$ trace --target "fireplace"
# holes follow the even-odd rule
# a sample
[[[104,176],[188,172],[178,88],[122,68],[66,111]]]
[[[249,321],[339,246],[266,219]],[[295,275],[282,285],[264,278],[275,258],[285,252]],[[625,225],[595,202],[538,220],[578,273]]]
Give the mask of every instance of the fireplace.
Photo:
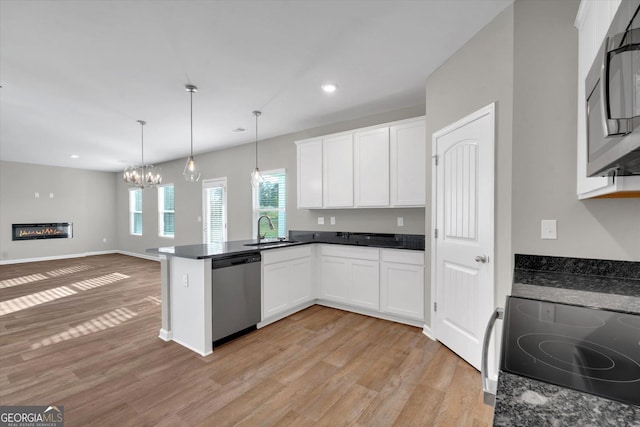
[[[47,239],[62,238],[73,238],[73,224],[68,222],[62,223],[45,223],[23,224],[12,224],[12,241],[21,240]]]

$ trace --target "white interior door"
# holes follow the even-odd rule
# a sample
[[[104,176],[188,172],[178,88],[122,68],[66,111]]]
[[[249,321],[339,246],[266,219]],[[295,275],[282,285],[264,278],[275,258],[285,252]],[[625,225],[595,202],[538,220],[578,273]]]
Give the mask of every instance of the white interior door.
[[[432,324],[436,338],[476,368],[480,369],[483,334],[486,324],[494,308],[494,112],[495,108],[492,104],[433,134],[432,142],[437,164],[433,169],[433,221],[437,234],[432,245],[432,287],[433,291]]]

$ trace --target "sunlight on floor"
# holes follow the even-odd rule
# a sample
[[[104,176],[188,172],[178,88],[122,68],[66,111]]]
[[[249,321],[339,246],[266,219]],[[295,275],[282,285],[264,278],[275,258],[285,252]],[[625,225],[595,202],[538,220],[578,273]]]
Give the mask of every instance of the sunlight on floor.
[[[76,294],[76,291],[66,286],[59,287],[13,299],[1,302],[0,303],[0,316],[19,311],[45,303],[49,302],[68,296]]]
[[[63,268],[47,272],[46,274],[52,277],[57,277],[78,272],[85,271],[90,269],[94,267],[91,267],[93,266],[80,264],[80,265]]]
[[[90,320],[82,324],[68,329],[62,333],[56,334],[44,339],[37,343],[31,345],[31,349],[36,349],[53,344],[72,339],[77,337],[84,336],[118,326],[124,322],[133,318],[138,314],[126,308],[119,308],[110,312]]]
[[[39,273],[4,280],[0,281],[0,289],[7,288],[24,284],[31,283],[38,281],[45,280],[51,277],[58,277],[88,270],[94,268],[93,266],[82,264],[77,265],[50,271],[43,274]]]
[[[0,281],[0,289],[7,288],[20,285],[48,279],[48,277],[42,274],[34,274],[15,278],[7,279]]]
[[[89,279],[71,284],[71,286],[77,289],[82,290],[86,290],[106,285],[121,280],[131,277],[124,274],[118,273],[112,273],[107,275],[102,276],[91,279]]]
[[[19,311],[71,295],[78,293],[69,287],[72,287],[78,290],[88,290],[116,282],[131,277],[124,274],[118,273],[112,273],[106,275],[74,283],[68,286],[63,286],[1,302],[0,303],[0,316]]]

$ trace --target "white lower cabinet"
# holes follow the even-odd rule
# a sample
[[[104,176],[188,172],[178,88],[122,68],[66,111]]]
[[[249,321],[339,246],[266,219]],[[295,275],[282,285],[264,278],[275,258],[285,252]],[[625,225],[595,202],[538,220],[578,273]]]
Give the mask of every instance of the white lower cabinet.
[[[348,310],[351,306],[355,312],[371,315],[419,326],[424,319],[424,251],[389,249],[323,244],[315,244],[262,251],[262,322],[271,323],[307,306],[318,298],[318,302]]]
[[[319,298],[332,301],[373,310],[379,310],[379,249],[361,248],[325,245],[320,247],[320,283]]]
[[[313,290],[312,248],[309,244],[305,246],[270,250],[262,252],[262,321],[266,320],[284,312],[298,305],[311,301],[315,298]]]
[[[417,251],[387,250],[382,250],[380,269],[381,281],[381,307],[380,311],[419,320],[424,320],[424,253]]]

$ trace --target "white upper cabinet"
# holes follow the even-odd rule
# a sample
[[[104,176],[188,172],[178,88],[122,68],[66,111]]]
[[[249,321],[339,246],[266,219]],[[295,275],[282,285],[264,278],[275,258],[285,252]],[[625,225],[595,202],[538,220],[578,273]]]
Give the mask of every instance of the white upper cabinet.
[[[390,177],[391,205],[398,207],[420,207],[425,206],[425,195],[426,191],[425,172],[426,157],[425,126],[425,120],[419,120],[390,127]]]
[[[325,208],[336,208],[353,207],[353,138],[351,134],[347,134],[329,138],[323,138],[323,200]]]
[[[425,170],[426,166],[425,123],[424,117],[414,118],[296,142],[298,157],[297,186],[298,208],[358,208],[381,207],[425,207]]]
[[[359,132],[354,135],[354,163],[355,207],[389,207],[389,127],[382,128]]]
[[[297,142],[297,208],[322,208],[323,204],[323,193],[322,189],[323,185],[322,148],[322,139],[316,139],[303,142]]]
[[[577,162],[577,194],[580,199],[599,197],[611,197],[624,192],[640,191],[640,177],[635,176],[617,177],[587,177],[587,151],[585,91],[585,79],[595,59],[597,53],[609,28],[611,22],[621,2],[620,0],[582,0],[578,12],[575,23],[579,33],[578,56],[578,99]]]

